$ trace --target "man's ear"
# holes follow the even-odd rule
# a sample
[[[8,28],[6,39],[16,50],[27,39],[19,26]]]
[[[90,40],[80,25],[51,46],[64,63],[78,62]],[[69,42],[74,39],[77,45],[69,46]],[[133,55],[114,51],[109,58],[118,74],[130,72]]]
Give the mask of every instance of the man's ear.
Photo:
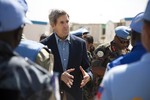
[[[150,26],[148,26],[148,30],[147,28],[148,32],[147,36],[150,38]]]
[[[55,24],[51,24],[51,27],[54,28],[55,26]]]
[[[146,36],[147,35],[149,39],[150,37],[150,23],[146,22],[144,26],[143,25],[143,30],[147,31],[146,32]]]

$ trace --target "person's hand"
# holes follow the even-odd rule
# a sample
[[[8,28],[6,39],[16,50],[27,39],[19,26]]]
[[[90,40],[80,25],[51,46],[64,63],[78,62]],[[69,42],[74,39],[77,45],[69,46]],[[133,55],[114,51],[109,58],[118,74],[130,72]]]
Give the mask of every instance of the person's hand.
[[[80,65],[80,69],[82,73],[83,77],[82,82],[81,80],[80,88],[81,88],[86,85],[86,83],[90,81],[90,77],[88,73],[85,71],[84,70]]]
[[[69,69],[63,72],[61,76],[61,79],[70,89],[73,84],[73,82],[74,76],[69,73],[72,72],[76,69],[72,68],[70,69]]]

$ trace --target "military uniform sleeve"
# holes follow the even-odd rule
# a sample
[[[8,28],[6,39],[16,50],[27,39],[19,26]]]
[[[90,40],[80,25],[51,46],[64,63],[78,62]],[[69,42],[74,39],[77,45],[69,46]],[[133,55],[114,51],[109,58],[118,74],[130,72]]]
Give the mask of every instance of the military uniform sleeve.
[[[49,52],[44,48],[42,48],[39,52],[36,58],[36,61],[35,62],[50,72],[53,71],[53,55],[49,53],[51,52]]]

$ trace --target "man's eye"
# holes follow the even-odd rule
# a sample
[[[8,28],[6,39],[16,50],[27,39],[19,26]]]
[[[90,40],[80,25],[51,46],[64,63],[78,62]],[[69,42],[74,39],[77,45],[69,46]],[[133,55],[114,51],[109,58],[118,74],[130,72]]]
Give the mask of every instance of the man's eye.
[[[59,23],[64,24],[64,22],[62,21]]]
[[[69,23],[69,21],[66,21],[66,23]]]
[[[69,21],[62,21],[59,23],[64,24],[65,22],[68,23],[69,23]]]

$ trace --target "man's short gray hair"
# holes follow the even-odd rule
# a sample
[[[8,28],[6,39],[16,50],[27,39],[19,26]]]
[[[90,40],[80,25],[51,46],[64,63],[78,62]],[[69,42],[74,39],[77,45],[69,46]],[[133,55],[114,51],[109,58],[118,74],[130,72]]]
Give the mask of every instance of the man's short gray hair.
[[[50,25],[56,24],[58,18],[63,15],[67,15],[69,17],[68,13],[66,11],[58,9],[52,9],[50,12],[49,17],[49,21]]]

